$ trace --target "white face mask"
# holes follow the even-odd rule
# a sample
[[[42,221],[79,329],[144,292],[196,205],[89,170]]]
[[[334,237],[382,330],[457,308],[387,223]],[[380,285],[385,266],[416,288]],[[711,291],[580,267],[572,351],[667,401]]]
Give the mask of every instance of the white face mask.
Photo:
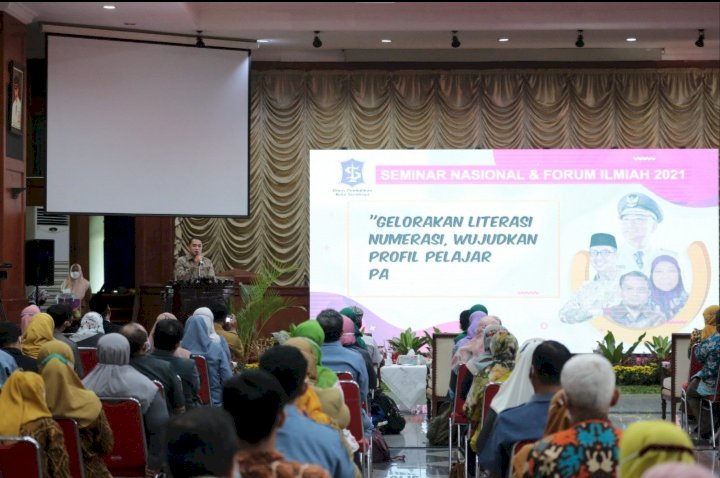
[[[80,277],[80,273],[80,272],[74,271],[70,272],[71,279],[78,279]]]

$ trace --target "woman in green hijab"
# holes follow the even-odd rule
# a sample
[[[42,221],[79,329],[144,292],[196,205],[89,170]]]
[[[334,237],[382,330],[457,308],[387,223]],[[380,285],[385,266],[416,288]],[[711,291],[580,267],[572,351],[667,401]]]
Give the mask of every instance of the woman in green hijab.
[[[322,389],[332,387],[338,381],[337,376],[333,371],[326,367],[322,367],[322,361],[321,346],[324,342],[325,336],[323,329],[315,320],[309,320],[299,324],[290,334],[292,338],[301,337],[307,339],[311,344],[315,352],[317,368],[317,378],[316,387]]]
[[[641,421],[633,423],[623,432],[620,442],[620,475],[624,478],[640,478],[646,470],[656,465],[667,462],[684,463],[695,463],[692,441],[684,431],[673,423],[658,420],[656,421]]]

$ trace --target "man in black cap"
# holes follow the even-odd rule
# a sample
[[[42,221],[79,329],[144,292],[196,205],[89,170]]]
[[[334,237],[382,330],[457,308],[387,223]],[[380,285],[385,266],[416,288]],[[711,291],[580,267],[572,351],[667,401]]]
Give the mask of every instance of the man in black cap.
[[[667,321],[663,313],[657,311],[650,305],[651,289],[650,280],[640,271],[631,271],[621,276],[619,281],[621,298],[620,303],[603,311],[603,315],[623,326],[641,329],[657,326]]]
[[[583,284],[561,310],[559,315],[562,322],[569,323],[576,323],[588,320],[594,317],[603,315],[603,309],[619,303],[620,299],[620,288],[618,284],[617,253],[617,244],[614,236],[606,233],[596,233],[591,236],[589,251],[590,263],[596,272],[594,279]]]
[[[653,260],[658,256],[664,253],[674,254],[669,251],[663,251],[652,247],[652,235],[656,231],[658,224],[663,221],[663,214],[658,204],[650,197],[641,193],[631,193],[623,196],[619,202],[617,208],[621,224],[621,229],[626,245],[619,248],[619,255],[618,266],[621,272],[640,271],[646,275],[650,275],[650,267]]]

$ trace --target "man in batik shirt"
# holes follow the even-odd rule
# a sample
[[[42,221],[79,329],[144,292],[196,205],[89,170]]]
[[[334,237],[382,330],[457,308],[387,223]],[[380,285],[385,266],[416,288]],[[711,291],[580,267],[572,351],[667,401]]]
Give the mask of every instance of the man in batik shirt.
[[[618,393],[615,387],[615,375],[610,361],[599,355],[593,354],[577,355],[569,360],[562,369],[561,383],[567,397],[569,411],[573,425],[568,429],[548,436],[534,445],[529,456],[526,477],[579,478],[618,477],[619,443],[621,432],[611,424],[608,417],[609,409],[617,402]]]

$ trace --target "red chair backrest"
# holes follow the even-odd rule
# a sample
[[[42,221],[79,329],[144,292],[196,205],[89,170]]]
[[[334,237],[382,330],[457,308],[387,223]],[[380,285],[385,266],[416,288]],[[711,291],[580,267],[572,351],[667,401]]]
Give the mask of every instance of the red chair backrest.
[[[343,371],[339,372],[335,372],[338,378],[338,380],[343,381],[355,381],[354,377],[351,372],[347,371]]]
[[[55,418],[55,420],[63,431],[66,449],[69,457],[69,467],[70,475],[74,478],[85,478],[84,465],[82,454],[82,449],[77,422],[73,419],[67,418]]]
[[[453,422],[457,424],[467,424],[468,420],[463,411],[463,407],[466,400],[461,398],[461,394],[462,384],[470,371],[464,363],[458,370],[455,391],[452,414]]]
[[[499,390],[501,384],[496,382],[492,382],[487,384],[485,388],[485,392],[483,398],[483,410],[481,423],[483,423],[486,417],[491,405],[493,399]]]
[[[210,405],[211,401],[210,390],[209,373],[206,358],[199,355],[191,355],[191,357],[194,361],[199,374],[200,384],[198,392],[198,399],[202,405]]]
[[[703,366],[701,362],[697,359],[695,354],[698,344],[692,346],[690,353],[690,368],[689,379],[693,377],[697,373],[702,370]]]
[[[510,472],[508,476],[515,476],[515,471],[513,465],[512,467],[514,458],[518,451],[522,449],[526,445],[531,444],[535,444],[536,440],[527,439],[529,440],[522,440],[514,443],[511,450],[509,471]]]
[[[41,462],[41,453],[39,444],[32,437],[0,436],[0,475],[3,478],[22,478],[43,477],[43,470]]]
[[[97,349],[93,347],[78,347],[79,352],[84,374],[87,375],[97,364]]]
[[[139,401],[133,398],[110,398],[100,397],[104,411],[114,436],[114,447],[110,454],[103,457],[108,469],[113,476],[134,477],[144,477],[147,456],[144,423],[141,407]]]
[[[360,443],[363,438],[363,429],[361,413],[360,391],[359,386],[356,382],[343,380],[339,382],[344,395],[344,402],[348,407],[350,414],[350,421],[348,428],[355,439]]]

